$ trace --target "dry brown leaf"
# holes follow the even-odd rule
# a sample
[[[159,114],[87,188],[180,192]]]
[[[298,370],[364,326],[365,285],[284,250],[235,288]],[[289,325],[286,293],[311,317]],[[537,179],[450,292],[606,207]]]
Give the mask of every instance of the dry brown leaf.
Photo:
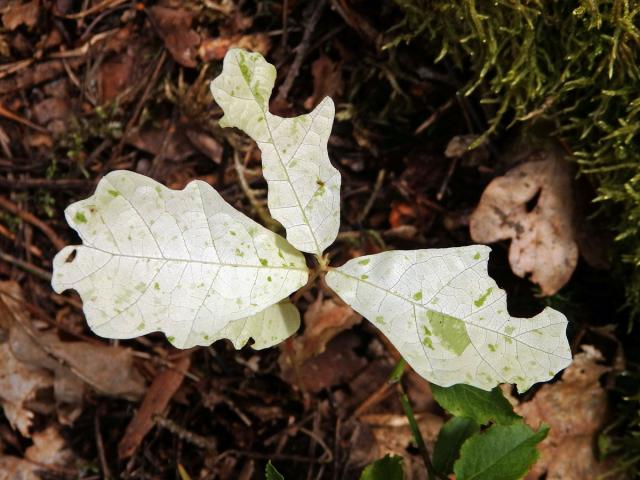
[[[512,239],[509,254],[509,261],[514,273],[522,278],[531,273],[531,280],[540,286],[544,295],[552,295],[568,282],[577,264],[578,248],[575,240],[574,219],[574,206],[572,190],[572,178],[569,166],[561,157],[559,153],[547,151],[531,155],[531,160],[509,171],[506,175],[494,179],[485,190],[476,209],[470,219],[471,238],[477,243],[491,243],[506,239]]]
[[[6,341],[0,345],[0,388],[0,402],[7,412],[7,416],[11,422],[26,437],[34,414],[24,406],[34,399],[38,390],[53,387],[60,422],[64,424],[71,424],[81,413],[85,384],[102,394],[134,400],[141,398],[146,389],[145,380],[134,367],[131,349],[77,341],[63,343],[53,331],[42,332],[35,330],[21,303],[22,294],[19,286],[14,282],[0,282],[0,325],[5,334]]]
[[[17,1],[10,2],[9,6],[5,8],[2,17],[3,25],[9,30],[14,30],[21,25],[25,25],[29,28],[33,27],[37,22],[40,10],[40,4],[39,0],[34,0],[24,3]]]
[[[118,446],[118,455],[120,459],[128,458],[135,452],[146,435],[154,426],[154,416],[161,414],[166,408],[170,401],[181,385],[190,365],[190,357],[186,356],[179,359],[176,363],[175,368],[167,368],[157,375],[149,388],[139,409],[127,427],[125,433]]]
[[[397,455],[403,457],[405,480],[427,480],[427,472],[423,461],[419,454],[410,454],[407,449],[413,444],[413,438],[407,417],[403,414],[390,413],[364,415],[359,418],[361,428],[355,430],[351,443],[351,450],[349,456],[349,463],[359,469],[387,454]],[[422,435],[428,448],[432,448],[444,422],[441,417],[426,412],[415,416]]]
[[[319,297],[307,310],[304,315],[305,330],[303,334],[287,343],[283,349],[280,359],[281,366],[290,364],[291,360],[299,365],[307,359],[324,351],[328,342],[341,332],[350,328],[361,321],[362,317],[347,305],[340,305],[332,299],[323,300]]]
[[[306,109],[311,110],[316,106],[327,96],[334,97],[342,94],[343,90],[342,71],[339,64],[333,61],[327,56],[323,54],[312,63],[311,71],[313,78],[313,94],[305,100],[304,105]]]
[[[539,445],[540,458],[525,479],[531,480],[537,479],[545,475],[547,480],[588,480],[595,479],[612,467],[610,464],[598,462],[594,451],[598,433],[606,425],[608,418],[608,408],[607,393],[599,383],[599,377],[611,369],[598,363],[603,360],[600,352],[589,346],[583,346],[583,352],[576,355],[571,365],[564,372],[561,380],[555,383],[542,386],[531,401],[523,403],[515,407],[516,413],[523,416],[527,424],[536,429],[544,423],[550,426],[549,436]]]
[[[224,36],[203,39],[198,49],[198,54],[201,59],[206,62],[214,60],[222,60],[230,48],[240,48],[259,53],[265,57],[271,49],[271,40],[266,34],[260,33],[255,34]]]
[[[34,415],[34,413],[26,407],[30,401],[34,400],[38,391],[46,388],[50,388],[53,384],[53,376],[41,369],[28,367],[14,357],[8,342],[3,342],[0,346],[0,405],[13,428],[17,429],[23,436],[28,437]]]
[[[39,480],[42,478],[38,472],[45,471],[51,466],[53,471],[71,465],[74,460],[74,455],[68,447],[55,426],[50,426],[44,430],[33,434],[33,445],[26,449],[24,459],[8,455],[0,455],[0,480]]]
[[[187,10],[181,9],[174,9],[156,5],[148,9],[149,14],[153,21],[153,24],[164,43],[167,49],[175,61],[181,65],[192,68],[197,65],[196,58],[197,51],[196,48],[200,43],[200,37],[196,32],[191,29],[193,18],[193,14]]]
[[[163,158],[179,162],[184,160],[191,156],[196,152],[193,146],[182,130],[174,131],[168,138],[168,130],[170,127],[168,124],[166,128],[152,128],[154,127],[140,129],[134,128],[127,134],[125,139],[127,143],[154,155],[162,155]]]
[[[316,393],[324,389],[348,382],[366,366],[366,360],[356,354],[354,350],[361,346],[362,342],[358,337],[350,332],[346,332],[330,341],[323,352],[308,359],[298,364],[292,364],[283,352],[280,358],[282,378],[290,384],[298,386],[307,392]]]

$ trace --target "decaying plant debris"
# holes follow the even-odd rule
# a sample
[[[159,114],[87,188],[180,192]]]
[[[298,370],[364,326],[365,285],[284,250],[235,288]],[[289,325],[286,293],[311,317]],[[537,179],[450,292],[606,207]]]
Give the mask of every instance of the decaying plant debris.
[[[638,225],[622,221],[635,215],[636,123],[638,16],[617,0],[560,2],[539,18],[540,1],[515,12],[496,2],[426,2],[437,12],[425,20],[426,5],[414,0],[381,3],[374,11],[355,1],[287,2],[40,2],[10,1],[1,6],[0,61],[0,280],[17,281],[22,293],[13,290],[6,306],[15,311],[41,356],[36,359],[15,356],[16,341],[0,312],[0,386],[17,379],[24,390],[0,393],[0,465],[34,479],[34,460],[49,478],[178,478],[180,468],[194,478],[259,478],[269,458],[287,478],[357,478],[374,452],[404,454],[412,471],[419,471],[423,461],[410,443],[399,400],[387,381],[399,354],[374,328],[359,322],[321,287],[304,290],[293,300],[307,317],[307,331],[278,350],[235,350],[223,341],[180,353],[155,336],[109,345],[87,331],[77,295],[54,295],[49,288],[52,257],[64,245],[78,241],[63,222],[62,209],[71,202],[88,196],[104,173],[124,168],[148,175],[175,189],[198,177],[215,187],[233,206],[258,219],[265,210],[266,195],[257,147],[236,131],[218,127],[221,112],[210,97],[207,83],[219,73],[226,50],[235,46],[261,52],[279,69],[272,111],[286,117],[308,112],[327,94],[335,98],[337,119],[328,147],[342,178],[342,228],[330,254],[333,264],[386,250],[470,245],[469,220],[490,181],[510,173],[502,149],[517,133],[506,128],[514,117],[534,128],[532,138],[544,138],[551,129],[595,185],[608,208],[589,229],[592,238],[607,244],[602,218],[613,221],[629,261],[634,259]],[[571,279],[541,293],[530,281],[514,276],[507,256],[508,242],[496,243],[489,268],[500,286],[510,292],[509,313],[531,317],[548,304],[568,314],[574,354],[582,344],[594,345],[604,358],[590,372],[589,393],[600,403],[607,396],[609,427],[594,446],[603,424],[578,432],[585,457],[592,461],[601,453],[611,453],[608,465],[634,469],[618,457],[630,453],[625,439],[638,424],[636,407],[617,412],[621,395],[630,403],[639,388],[633,348],[637,332],[626,333],[628,312],[620,309],[626,277],[594,268],[579,259]],[[529,59],[534,35],[582,54],[566,67],[574,83],[558,88],[559,61],[518,62],[496,54],[493,42],[509,30],[522,58]],[[428,440],[444,419],[425,381],[409,373],[404,384]],[[87,375],[82,355],[72,356],[74,348],[126,353],[91,357],[108,380],[116,361],[122,366],[114,388]],[[531,408],[572,387],[566,377],[518,400]],[[590,216],[594,186],[571,177],[578,209]],[[565,465],[552,444],[536,472]],[[480,150],[446,149],[453,138],[484,141]],[[324,324],[353,327],[329,339],[328,329],[312,334]],[[425,32],[434,43],[399,41]],[[602,58],[591,57],[591,42],[606,46]],[[417,23],[407,23],[404,14],[418,4]],[[441,63],[434,62],[442,43],[449,45]],[[597,65],[597,74],[585,81],[584,69]],[[455,94],[478,81],[469,96]],[[515,22],[510,30],[495,28],[503,21]],[[487,7],[500,9],[477,22]],[[479,100],[490,97],[498,103],[488,106]],[[558,30],[558,17],[569,23]],[[629,288],[631,303],[638,289]]]

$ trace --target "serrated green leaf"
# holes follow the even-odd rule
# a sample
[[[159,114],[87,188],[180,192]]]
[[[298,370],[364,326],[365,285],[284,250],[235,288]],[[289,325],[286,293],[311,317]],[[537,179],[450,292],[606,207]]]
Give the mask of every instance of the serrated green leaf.
[[[332,269],[326,276],[327,284],[347,303],[381,330],[390,340],[416,372],[435,384],[446,386],[463,383],[489,390],[501,383],[516,383],[521,392],[535,383],[549,380],[572,361],[566,334],[567,318],[558,311],[548,308],[531,319],[513,318],[507,312],[506,295],[486,272],[490,248],[485,246],[470,246],[457,248],[405,251],[391,251],[350,260],[343,267]]]
[[[266,480],[284,480],[284,476],[280,474],[273,464],[269,460],[266,466],[265,471]]]
[[[309,276],[304,257],[281,237],[266,229],[233,208],[209,185],[201,181],[192,181],[182,191],[171,190],[148,178],[132,172],[117,171],[109,174],[100,181],[93,196],[69,206],[65,211],[67,221],[80,235],[84,245],[66,247],[54,258],[53,289],[58,292],[73,288],[81,295],[88,324],[97,335],[112,338],[130,338],[161,330],[174,345],[182,348],[210,344],[224,332],[237,344],[251,336],[262,346],[277,340],[259,328],[253,315],[259,314],[305,284]],[[274,337],[282,336],[295,322],[290,307],[278,307],[263,314],[281,327]]]
[[[219,124],[224,127],[238,127],[255,140],[262,153],[263,174],[268,184],[268,206],[272,216],[286,228],[288,241],[299,250],[318,255],[335,240],[339,229],[340,217],[340,174],[331,164],[328,156],[327,145],[335,113],[333,101],[327,96],[311,113],[292,118],[284,118],[271,114],[268,110],[268,103],[276,76],[275,68],[258,53],[252,53],[239,49],[230,49],[224,58],[222,74],[211,82],[212,94],[225,113]]]
[[[453,472],[453,466],[460,454],[460,448],[465,441],[480,430],[479,424],[470,418],[462,417],[452,417],[440,430],[434,449],[432,462],[435,469],[441,475],[446,476]]]
[[[404,480],[403,463],[403,457],[392,455],[386,455],[386,456],[372,463],[365,468],[360,477],[360,480]]]
[[[448,387],[441,387],[431,383],[432,392],[435,400],[446,410],[456,416],[461,416],[473,419],[478,425],[484,425],[492,421],[499,424],[508,425],[520,421],[521,417],[514,412],[512,406],[504,396],[500,388],[496,387],[489,392],[469,385],[459,384]]]
[[[545,426],[536,432],[523,423],[508,426],[494,425],[482,433],[474,435],[463,444],[459,458],[454,465],[454,471],[457,480],[516,480],[523,477],[539,456],[536,446],[546,437],[549,429]]]

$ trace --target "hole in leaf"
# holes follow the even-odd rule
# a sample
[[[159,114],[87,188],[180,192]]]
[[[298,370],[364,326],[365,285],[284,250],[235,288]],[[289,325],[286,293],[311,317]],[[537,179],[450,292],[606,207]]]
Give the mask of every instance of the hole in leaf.
[[[77,250],[75,248],[67,257],[65,260],[65,263],[72,263],[75,259],[77,254]]]
[[[541,194],[541,188],[539,188],[532,198],[527,201],[525,205],[525,206],[527,213],[529,213],[533,211],[537,205]]]

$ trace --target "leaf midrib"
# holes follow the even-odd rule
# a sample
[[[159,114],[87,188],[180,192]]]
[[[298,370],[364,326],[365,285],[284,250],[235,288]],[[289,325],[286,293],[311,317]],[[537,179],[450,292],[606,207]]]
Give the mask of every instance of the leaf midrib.
[[[242,74],[241,76],[244,82],[247,86],[263,115],[264,121],[268,131],[271,140],[270,142],[273,146],[280,164],[285,174],[287,183],[291,186],[297,205],[302,214],[304,222],[308,229],[316,247],[316,255],[321,256],[323,251],[320,249],[318,241],[314,233],[308,218],[299,198],[298,194],[289,175],[287,168],[282,158],[279,150],[274,138],[267,118],[267,114],[256,97],[249,83]],[[236,61],[239,66],[239,60],[236,54]]]

